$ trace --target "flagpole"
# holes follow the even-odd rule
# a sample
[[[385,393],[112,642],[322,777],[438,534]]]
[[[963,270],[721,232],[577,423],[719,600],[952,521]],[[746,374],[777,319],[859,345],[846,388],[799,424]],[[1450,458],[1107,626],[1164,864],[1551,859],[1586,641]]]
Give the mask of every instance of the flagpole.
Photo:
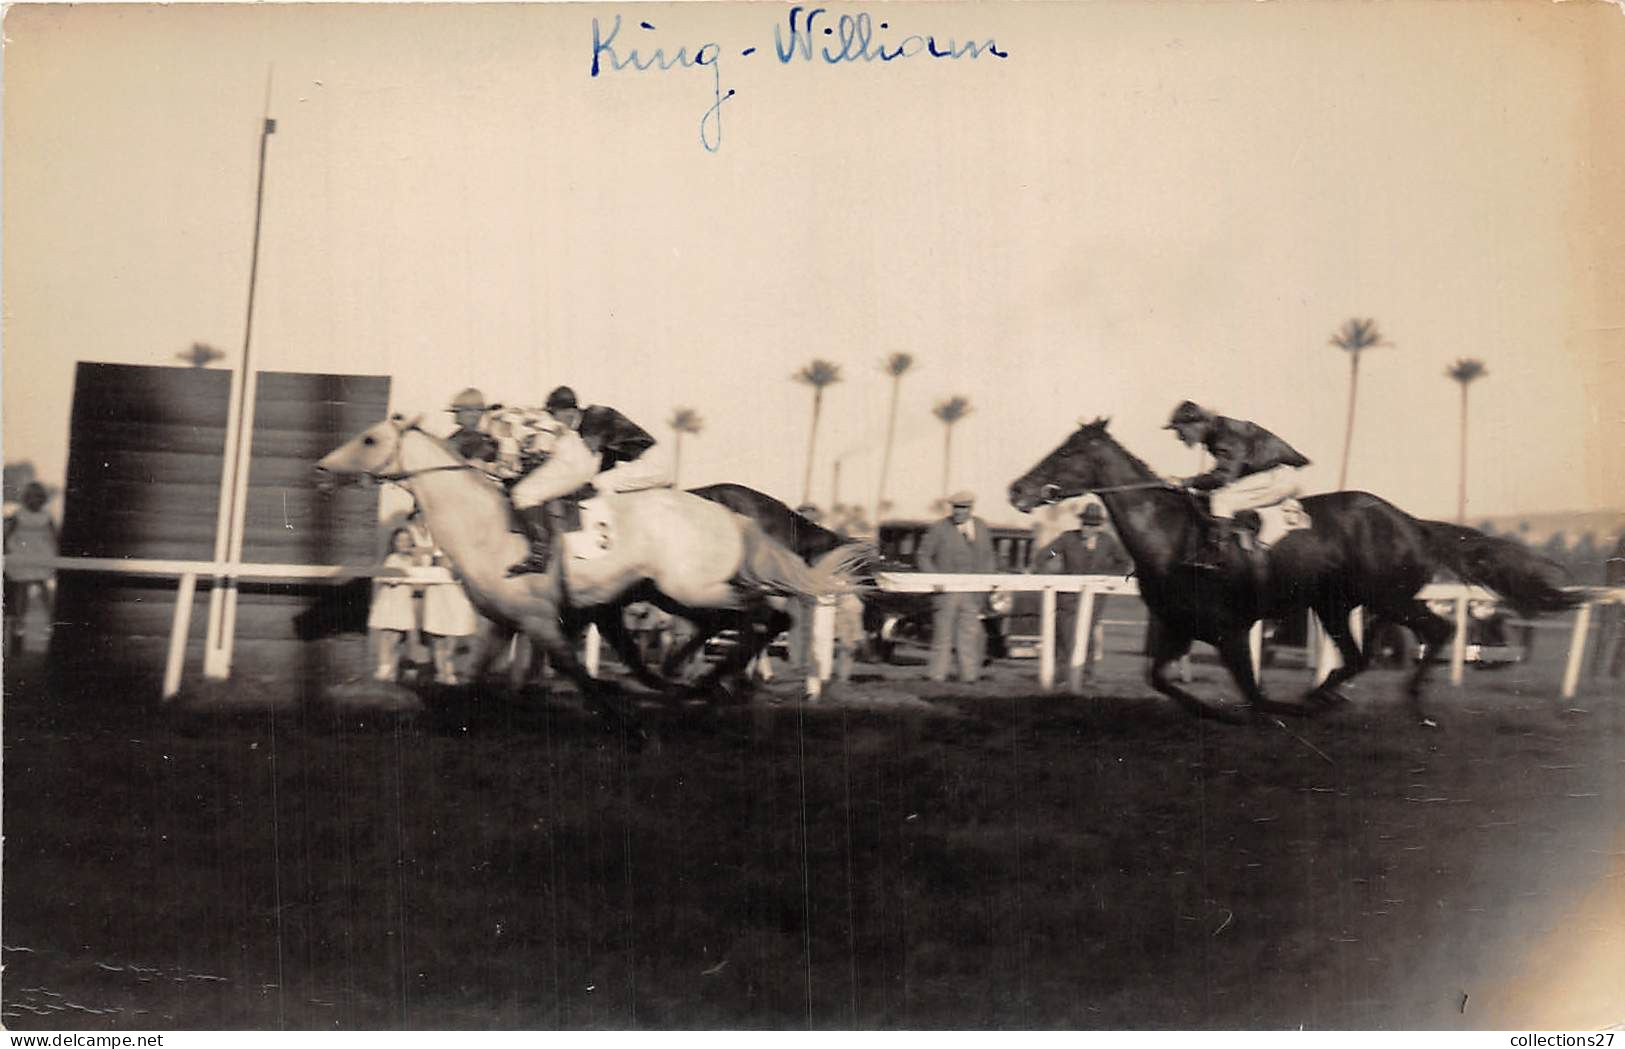
[[[269,136],[275,133],[276,121],[269,116],[273,72],[268,68],[264,114],[259,142],[258,168],[249,280],[242,355],[229,403],[214,561],[234,563],[241,559],[246,512],[247,482],[251,460],[254,407],[257,379],[250,363]],[[230,674],[238,595],[236,578],[216,576],[211,593],[204,667],[205,677],[220,679]]]

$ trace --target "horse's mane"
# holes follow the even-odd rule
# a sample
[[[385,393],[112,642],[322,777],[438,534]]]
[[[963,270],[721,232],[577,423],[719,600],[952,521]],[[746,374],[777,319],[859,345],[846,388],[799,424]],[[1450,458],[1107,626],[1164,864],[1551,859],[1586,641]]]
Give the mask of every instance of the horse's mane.
[[[1109,417],[1098,417],[1091,422],[1080,424],[1079,436],[1087,435],[1103,439],[1120,452],[1141,475],[1148,478],[1155,477],[1156,473],[1142,460],[1124,446],[1108,431]]]

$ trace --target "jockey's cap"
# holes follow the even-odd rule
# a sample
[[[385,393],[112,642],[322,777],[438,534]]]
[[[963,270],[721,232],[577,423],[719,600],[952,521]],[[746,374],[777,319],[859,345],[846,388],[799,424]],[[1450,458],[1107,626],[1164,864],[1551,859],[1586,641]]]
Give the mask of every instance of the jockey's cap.
[[[469,387],[458,393],[451,403],[449,410],[454,412],[467,409],[479,410],[483,411],[489,407],[485,402],[484,395],[478,388]]]
[[[961,490],[951,495],[948,500],[949,504],[956,507],[964,506],[965,507],[972,506],[975,501],[975,496],[973,492],[969,490]]]
[[[1080,523],[1086,525],[1097,526],[1105,524],[1105,514],[1100,504],[1091,502],[1085,505],[1080,513]]]
[[[1173,429],[1182,424],[1206,422],[1212,419],[1212,413],[1192,401],[1187,400],[1182,402],[1174,409],[1169,422],[1163,429]]]
[[[544,406],[548,411],[567,409],[574,409],[579,406],[575,392],[569,386],[559,386],[550,393]]]

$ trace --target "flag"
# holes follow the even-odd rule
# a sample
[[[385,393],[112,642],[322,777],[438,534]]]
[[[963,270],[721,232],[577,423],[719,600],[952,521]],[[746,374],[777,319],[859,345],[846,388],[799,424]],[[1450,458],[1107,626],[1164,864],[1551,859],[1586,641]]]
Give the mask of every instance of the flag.
[[[264,122],[264,134],[275,134],[277,121],[273,118],[266,118]]]

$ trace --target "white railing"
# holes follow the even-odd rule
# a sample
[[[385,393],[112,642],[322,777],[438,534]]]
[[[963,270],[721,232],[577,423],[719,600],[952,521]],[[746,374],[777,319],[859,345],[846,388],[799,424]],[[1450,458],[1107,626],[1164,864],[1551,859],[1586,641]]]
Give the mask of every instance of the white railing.
[[[427,585],[457,585],[450,571],[442,566],[404,569],[380,565],[302,565],[215,561],[178,561],[111,558],[55,558],[55,570],[178,578],[161,698],[173,698],[181,682],[197,582],[201,576],[219,585],[240,581],[339,581],[368,577],[404,578]],[[882,573],[876,577],[879,588],[896,593],[996,593],[1037,592],[1041,594],[1039,686],[1047,691],[1055,685],[1056,596],[1062,592],[1079,596],[1068,670],[1068,687],[1078,692],[1087,658],[1096,596],[1139,594],[1136,582],[1116,576]],[[1625,587],[1584,588],[1588,598],[1577,608],[1560,692],[1570,699],[1577,689],[1594,604],[1625,604]],[[1456,584],[1429,584],[1417,595],[1426,600],[1452,600],[1456,630],[1451,652],[1451,683],[1462,684],[1466,650],[1467,605],[1472,600],[1494,600],[1494,596],[1481,588]],[[807,694],[815,698],[833,674],[834,602],[827,598],[815,609],[812,628],[814,671],[807,683]],[[229,677],[234,639],[227,630],[215,643],[221,651],[205,653],[205,677]],[[1315,682],[1323,679],[1338,662],[1336,650],[1322,630],[1312,644]],[[596,628],[588,628],[584,661],[595,677],[599,666],[599,640]],[[1263,624],[1255,624],[1250,635],[1255,674],[1260,666]],[[1351,624],[1359,633],[1358,609]]]
[[[181,561],[115,558],[58,558],[53,560],[52,567],[60,571],[86,571],[113,574],[177,578],[179,582],[171,624],[161,696],[166,701],[177,695],[184,670],[186,644],[190,630],[197,581],[201,577],[212,580],[217,585],[237,581],[281,582],[298,581],[342,581],[366,577],[404,578],[427,585],[458,585],[448,568],[435,566],[404,569],[381,565],[329,565],[323,566],[212,561]],[[204,676],[220,680],[229,676],[234,647],[234,630],[226,629],[205,642]]]
[[[1061,593],[1076,594],[1079,598],[1068,669],[1068,685],[1078,692],[1088,656],[1095,600],[1098,595],[1140,593],[1134,580],[1115,576],[882,573],[875,578],[880,589],[901,593],[994,593],[1037,592],[1041,594],[1038,680],[1042,690],[1054,687],[1056,596]],[[1427,585],[1416,595],[1423,600],[1447,600],[1453,602],[1455,631],[1450,656],[1450,679],[1453,686],[1463,683],[1467,644],[1468,605],[1472,600],[1496,600],[1493,594],[1479,587],[1460,584],[1440,583]],[[1564,699],[1576,694],[1593,604],[1625,603],[1625,588],[1581,588],[1588,596],[1576,613],[1560,692]],[[1313,681],[1320,682],[1341,662],[1335,646],[1323,630],[1312,631]],[[823,646],[832,644],[833,604],[824,602],[815,621],[814,643],[819,646],[819,672],[827,679],[831,657]],[[1262,623],[1255,623],[1250,633],[1254,672],[1259,673],[1262,650]],[[1361,610],[1355,609],[1350,621],[1357,638],[1361,633]],[[826,620],[820,631],[818,619]]]

